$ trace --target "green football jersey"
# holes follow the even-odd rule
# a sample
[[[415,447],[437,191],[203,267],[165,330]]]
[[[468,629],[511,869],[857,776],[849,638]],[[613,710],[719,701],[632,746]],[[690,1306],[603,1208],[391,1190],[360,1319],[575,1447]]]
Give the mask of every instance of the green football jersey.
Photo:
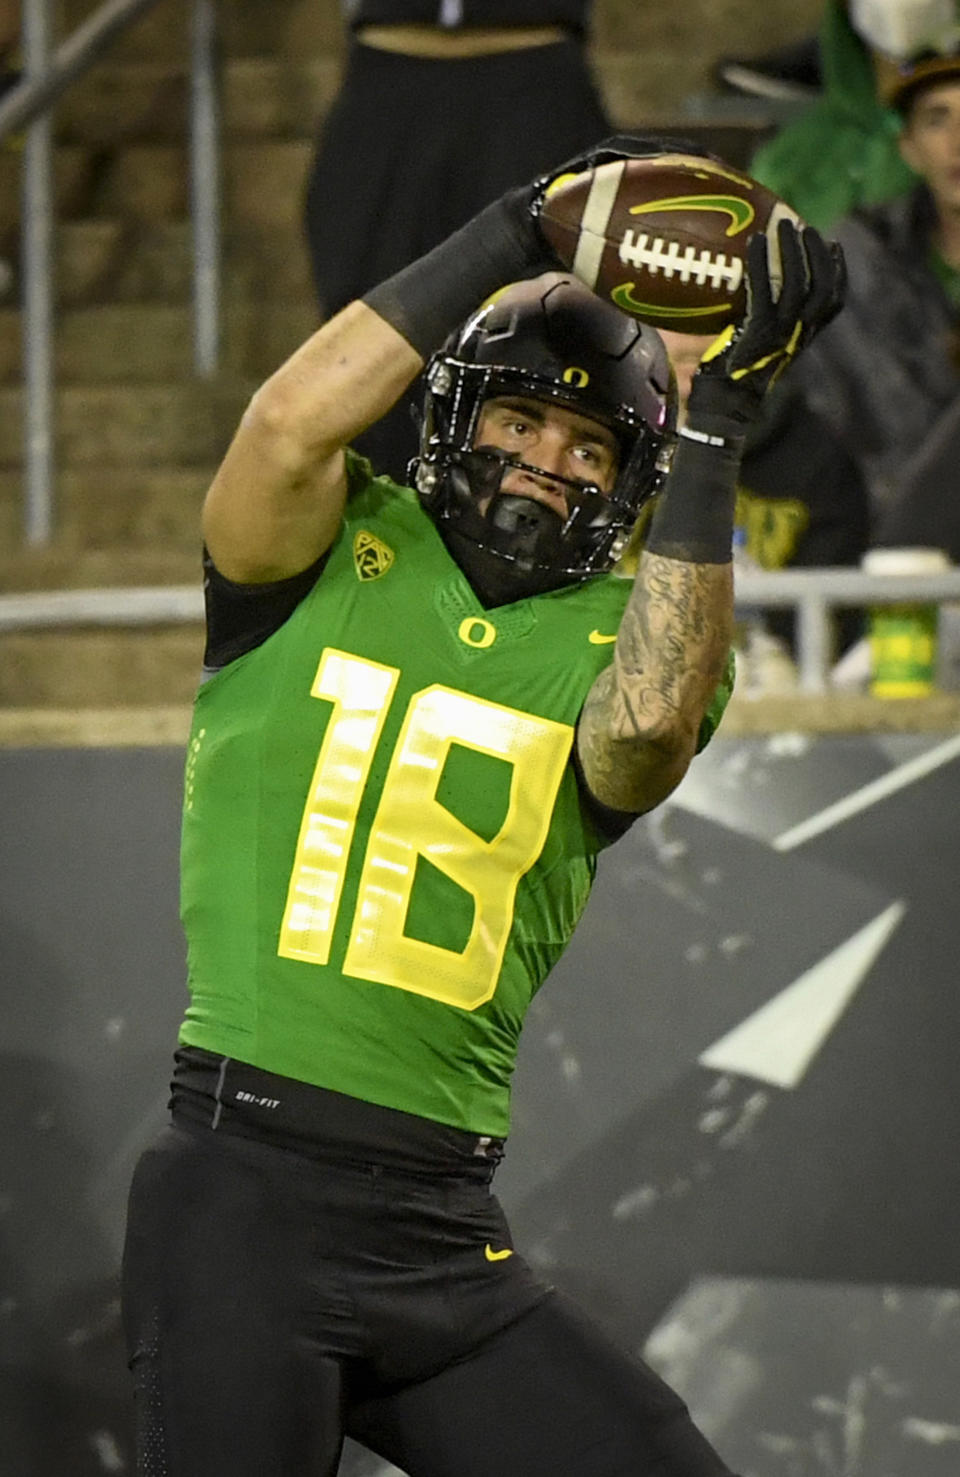
[[[287,621],[264,642],[211,677],[199,690],[187,757],[182,842],[182,917],[188,944],[190,1002],[180,1040],[300,1080],[481,1134],[505,1135],[509,1121],[509,1089],[521,1026],[532,997],[567,944],[586,903],[602,841],[583,811],[570,758],[576,720],[590,684],[608,662],[630,584],[611,576],[488,611],[481,605],[413,493],[369,476],[353,457],[346,519],[321,576]]]

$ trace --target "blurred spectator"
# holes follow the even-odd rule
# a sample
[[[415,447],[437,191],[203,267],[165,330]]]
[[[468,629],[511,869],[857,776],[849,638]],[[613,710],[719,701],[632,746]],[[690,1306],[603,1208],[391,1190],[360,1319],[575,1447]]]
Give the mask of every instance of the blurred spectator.
[[[928,46],[939,51],[951,49],[959,35],[955,0],[827,0],[818,37],[822,95],[798,117],[782,127],[754,156],[750,172],[784,198],[811,224],[823,230],[855,208],[892,199],[908,188],[912,177],[898,149],[899,120],[888,102],[899,62]]]
[[[960,460],[960,122],[960,54],[927,56],[901,69],[890,97],[901,125],[899,144],[903,157],[921,181],[888,204],[859,209],[837,226],[834,233],[843,244],[850,276],[846,307],[796,370],[812,408],[828,419],[865,474],[872,501],[875,543],[930,543],[960,560],[960,504],[955,491]]]
[[[749,434],[742,461],[735,519],[741,534],[739,557],[751,567],[768,570],[790,567],[858,566],[869,542],[868,494],[857,465],[826,421],[809,406],[797,387],[795,366],[768,398],[762,418]],[[763,670],[751,673],[749,649],[746,670],[741,672],[741,686],[769,687],[771,674],[779,687],[787,684],[783,655],[795,653],[795,617],[792,609],[770,609],[764,614],[763,629],[780,647],[757,641],[753,630],[754,656]],[[681,416],[700,357],[713,341],[713,335],[690,335],[661,331],[677,377]],[[836,656],[848,648],[861,634],[864,619],[859,611],[837,611]]]
[[[918,547],[943,549],[954,564],[960,565],[960,507],[957,495],[960,478],[960,396],[956,396],[905,468],[899,493],[879,518],[873,542],[878,547]]]
[[[343,7],[350,34],[344,78],[319,136],[306,193],[306,229],[321,314],[325,318],[435,245],[509,187],[521,184],[613,132],[587,65],[585,46],[591,0],[363,0],[346,0]],[[412,409],[422,398],[416,384],[396,408],[357,442],[377,467],[402,482],[418,443]]]

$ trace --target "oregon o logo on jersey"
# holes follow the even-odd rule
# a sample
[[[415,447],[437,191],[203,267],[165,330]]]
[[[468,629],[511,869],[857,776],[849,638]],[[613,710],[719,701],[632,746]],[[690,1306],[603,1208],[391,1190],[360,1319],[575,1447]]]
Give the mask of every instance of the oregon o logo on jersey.
[[[459,639],[466,645],[479,649],[487,649],[493,644],[497,636],[496,627],[488,620],[475,616],[469,616],[462,621],[458,629]]]

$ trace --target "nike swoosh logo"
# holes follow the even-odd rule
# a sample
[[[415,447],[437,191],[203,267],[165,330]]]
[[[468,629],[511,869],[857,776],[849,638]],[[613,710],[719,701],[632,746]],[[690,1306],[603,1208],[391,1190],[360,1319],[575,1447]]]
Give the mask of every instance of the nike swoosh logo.
[[[604,634],[595,629],[589,633],[588,639],[591,644],[600,645],[611,643],[616,641],[616,633],[609,635]]]
[[[725,303],[696,307],[666,307],[641,301],[633,295],[634,282],[626,282],[612,289],[610,293],[611,300],[622,310],[644,319],[668,318],[675,319],[702,319],[731,311],[732,303]]]
[[[498,1251],[494,1251],[488,1242],[485,1247],[485,1256],[488,1261],[494,1262],[505,1260],[514,1254],[511,1248],[506,1248]]]
[[[720,194],[712,196],[702,195],[658,199],[631,207],[629,213],[633,215],[671,211],[713,211],[728,215],[731,222],[724,233],[729,237],[739,234],[755,220],[755,211],[750,202],[740,197]]]

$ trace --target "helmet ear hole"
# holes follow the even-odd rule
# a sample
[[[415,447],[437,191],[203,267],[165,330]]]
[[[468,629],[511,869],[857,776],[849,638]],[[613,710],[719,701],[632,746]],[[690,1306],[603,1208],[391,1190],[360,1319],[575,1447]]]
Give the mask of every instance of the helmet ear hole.
[[[567,273],[552,273],[507,287],[474,315],[429,362],[416,484],[423,503],[472,583],[483,576],[478,566],[500,565],[497,587],[527,566],[521,583],[528,594],[589,578],[612,568],[645,501],[656,491],[663,477],[658,462],[673,433],[676,420],[676,389],[665,348],[655,331],[600,299]],[[559,404],[611,428],[621,448],[615,482],[606,497],[570,482],[570,514],[555,540],[545,537],[536,555],[537,576],[530,567],[530,551],[520,549],[520,537],[482,516],[482,505],[498,495],[505,455],[473,447],[482,404],[493,395],[513,394]]]

